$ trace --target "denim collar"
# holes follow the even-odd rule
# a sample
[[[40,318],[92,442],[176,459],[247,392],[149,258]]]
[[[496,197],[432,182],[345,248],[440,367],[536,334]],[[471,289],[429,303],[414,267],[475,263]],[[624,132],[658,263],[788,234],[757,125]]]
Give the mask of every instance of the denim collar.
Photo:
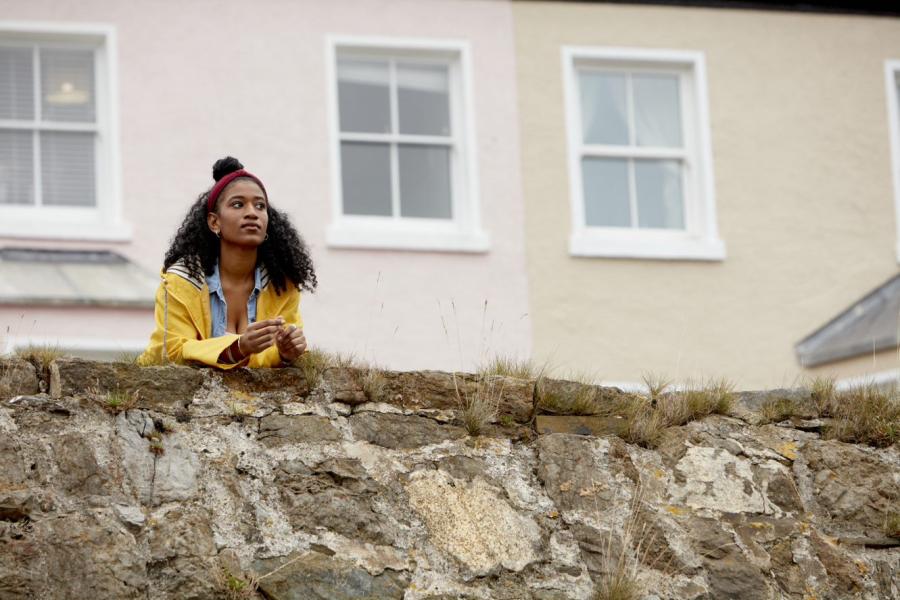
[[[224,293],[222,288],[219,270],[218,261],[214,267],[213,273],[205,278],[208,286],[210,294],[215,294],[224,301]],[[254,278],[254,285],[253,294],[258,295],[262,289],[262,268],[258,265],[255,269]]]

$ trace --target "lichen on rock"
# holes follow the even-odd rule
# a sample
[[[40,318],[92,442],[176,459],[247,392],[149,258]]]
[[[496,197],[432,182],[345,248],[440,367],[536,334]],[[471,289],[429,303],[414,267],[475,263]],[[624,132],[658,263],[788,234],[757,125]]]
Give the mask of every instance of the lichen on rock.
[[[458,480],[441,471],[428,471],[412,473],[406,488],[412,506],[425,522],[431,542],[458,560],[475,576],[483,576],[502,568],[517,572],[538,559],[541,540],[540,529],[532,519],[515,511],[500,495],[499,491],[493,488],[480,478],[467,482]]]

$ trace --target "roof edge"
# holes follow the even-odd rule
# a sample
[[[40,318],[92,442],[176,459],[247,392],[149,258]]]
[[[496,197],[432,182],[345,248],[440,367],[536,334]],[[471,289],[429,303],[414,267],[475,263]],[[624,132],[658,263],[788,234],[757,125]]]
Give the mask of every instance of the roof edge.
[[[752,10],[829,14],[841,14],[896,17],[900,17],[900,5],[870,0],[864,0],[860,2],[830,1],[825,0],[804,2],[752,0],[730,2],[722,0],[563,0],[554,0],[558,2],[604,4],[624,4],[691,7],[723,9]],[[539,0],[514,0],[520,2]]]

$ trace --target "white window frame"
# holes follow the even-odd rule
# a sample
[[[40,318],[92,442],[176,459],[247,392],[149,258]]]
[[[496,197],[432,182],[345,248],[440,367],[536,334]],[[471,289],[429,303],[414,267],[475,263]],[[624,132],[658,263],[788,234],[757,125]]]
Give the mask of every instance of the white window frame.
[[[76,207],[0,205],[0,237],[39,239],[59,239],[113,241],[127,241],[131,239],[131,226],[122,219],[118,122],[116,30],[114,26],[103,24],[67,24],[43,22],[24,22],[0,21],[0,43],[7,43],[45,46],[89,48],[94,50],[96,130],[95,179],[96,205],[92,207]],[[40,170],[40,165],[35,165],[35,169]]]
[[[481,228],[475,143],[474,108],[472,95],[470,50],[468,41],[408,38],[365,37],[330,35],[326,37],[326,66],[331,154],[333,203],[332,222],[326,232],[327,246],[335,248],[365,248],[427,251],[486,252],[489,248],[489,237]],[[451,151],[451,207],[453,218],[447,220],[419,218],[352,215],[343,215],[343,203],[340,150],[341,139],[338,98],[337,59],[343,55],[365,58],[374,56],[442,59],[449,65],[451,125],[453,145]],[[395,172],[392,178],[397,185]]]
[[[564,46],[562,50],[562,68],[568,144],[568,165],[572,222],[569,251],[572,256],[652,259],[721,261],[726,257],[725,245],[718,235],[715,204],[705,64],[705,58],[702,52],[655,49]],[[583,151],[578,67],[585,65],[637,71],[658,70],[665,73],[678,72],[680,81],[682,121],[685,150],[683,189],[685,230],[676,230],[586,226],[581,163]]]
[[[895,208],[896,236],[896,246],[895,250],[898,263],[900,263],[900,116],[898,106],[898,86],[900,86],[900,60],[887,60],[885,64],[885,70],[886,92],[891,153],[891,166]]]

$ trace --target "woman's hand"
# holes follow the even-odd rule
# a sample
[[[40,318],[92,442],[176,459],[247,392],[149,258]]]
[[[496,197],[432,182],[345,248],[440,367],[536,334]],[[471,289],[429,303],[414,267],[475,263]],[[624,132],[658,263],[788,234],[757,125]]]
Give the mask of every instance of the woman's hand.
[[[307,350],[307,344],[303,329],[292,324],[285,328],[278,330],[276,337],[276,342],[278,350],[283,362],[292,362],[301,356]]]
[[[239,351],[244,357],[261,352],[272,346],[276,341],[277,336],[281,331],[285,320],[281,317],[260,321],[250,324],[239,339]]]

